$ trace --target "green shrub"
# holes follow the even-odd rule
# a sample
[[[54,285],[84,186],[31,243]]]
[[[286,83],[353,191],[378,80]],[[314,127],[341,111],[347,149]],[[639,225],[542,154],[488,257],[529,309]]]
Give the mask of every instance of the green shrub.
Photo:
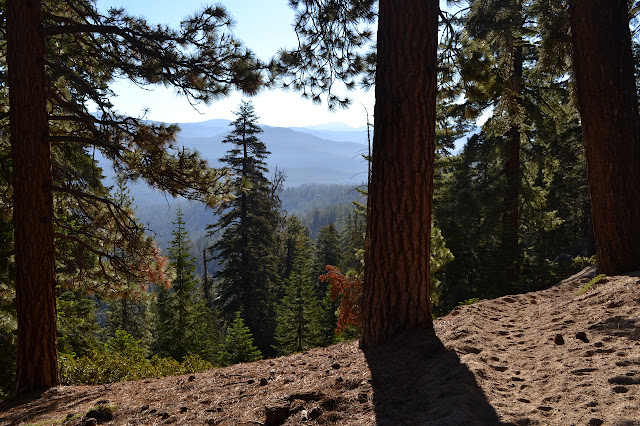
[[[588,257],[581,256],[577,256],[572,259],[571,264],[572,268],[577,272],[585,268],[586,267],[595,265],[597,263],[597,259],[595,255],[594,256]]]
[[[76,357],[72,354],[60,354],[59,363],[61,380],[64,385],[84,385],[107,384],[116,382],[136,380],[152,377],[160,377],[186,374],[213,369],[214,366],[197,355],[188,355],[181,363],[171,358],[164,358],[154,355],[150,360],[144,357],[135,340],[131,341],[122,335],[113,342],[107,343],[107,349],[112,349],[118,346],[114,343],[128,343],[121,346],[122,351],[91,351],[81,357]]]
[[[195,353],[194,355],[189,355],[184,358],[180,365],[183,370],[183,374],[187,374],[195,372],[199,372],[209,370],[215,367],[209,362],[205,360]]]
[[[112,354],[105,352],[99,352],[94,350],[81,357],[76,358],[72,355],[66,354],[61,354],[59,360],[60,372],[61,380],[64,385],[85,385],[104,384],[122,381],[137,380],[145,377],[144,371],[146,371],[148,361],[141,357],[137,358],[129,357],[119,353]]]

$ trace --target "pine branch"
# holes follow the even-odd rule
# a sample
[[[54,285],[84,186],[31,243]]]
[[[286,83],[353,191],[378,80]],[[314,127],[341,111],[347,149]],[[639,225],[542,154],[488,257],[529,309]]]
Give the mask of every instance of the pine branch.
[[[110,151],[116,150],[120,150],[123,148],[117,144],[113,144],[86,137],[81,136],[67,135],[51,135],[46,138],[52,143],[80,143],[88,145],[92,145],[106,149]]]
[[[118,271],[131,278],[138,279],[145,277],[143,274],[135,274],[129,267],[123,257],[119,257],[110,253],[100,250],[98,250],[92,245],[75,236],[66,234],[56,233],[54,235],[56,239],[71,241],[92,253],[98,257],[102,272],[105,277],[113,275],[109,273],[103,263],[102,259],[107,259],[112,265],[116,267],[114,271],[116,276],[117,276]]]
[[[218,9],[207,8],[200,14],[183,23],[180,33],[164,27],[152,28],[143,20],[130,17],[112,9],[110,16],[105,17],[97,13],[93,7],[79,8],[67,2],[85,22],[78,22],[49,14],[49,20],[59,24],[42,29],[44,36],[63,36],[83,35],[76,38],[76,42],[85,46],[110,62],[115,70],[123,73],[131,80],[138,83],[160,83],[171,84],[190,99],[207,102],[209,98],[227,94],[228,88],[233,86],[249,94],[254,94],[263,84],[262,73],[267,67],[254,57],[252,53],[229,35],[218,34],[219,30],[229,24],[225,14]],[[98,40],[93,35],[101,35]]]

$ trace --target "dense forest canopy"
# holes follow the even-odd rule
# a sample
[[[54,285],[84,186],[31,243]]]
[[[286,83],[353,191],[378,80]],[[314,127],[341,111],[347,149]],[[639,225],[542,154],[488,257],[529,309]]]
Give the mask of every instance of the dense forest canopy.
[[[442,11],[436,0],[291,0],[300,46],[282,51],[268,64],[260,62],[229,30],[230,18],[222,7],[208,7],[184,20],[179,29],[152,25],[119,9],[100,14],[92,2],[81,0],[34,3],[0,1],[2,16],[1,58],[0,203],[0,378],[3,393],[32,391],[64,383],[86,383],[89,378],[74,373],[95,365],[106,366],[125,358],[139,365],[132,376],[97,375],[98,382],[180,372],[288,353],[361,335],[362,347],[376,346],[405,331],[432,333],[432,318],[462,303],[545,287],[568,273],[596,260],[603,273],[616,274],[640,268],[640,150],[637,96],[638,73],[637,2],[598,0],[458,0]],[[283,204],[283,174],[265,167],[270,148],[260,139],[259,114],[248,101],[240,104],[225,141],[229,148],[217,170],[195,151],[180,145],[179,127],[124,116],[112,110],[110,84],[119,76],[140,84],[164,84],[195,102],[210,102],[237,89],[251,96],[266,86],[291,88],[315,102],[326,102],[331,109],[350,102],[335,87],[376,87],[376,107],[369,183],[353,206],[350,199],[293,214]],[[168,256],[163,254],[134,211],[126,183],[139,179],[165,192],[214,207],[206,242],[203,228],[190,235],[182,210],[172,219]],[[93,153],[98,152],[114,165],[117,187],[107,187]],[[460,151],[454,144],[466,140]]]

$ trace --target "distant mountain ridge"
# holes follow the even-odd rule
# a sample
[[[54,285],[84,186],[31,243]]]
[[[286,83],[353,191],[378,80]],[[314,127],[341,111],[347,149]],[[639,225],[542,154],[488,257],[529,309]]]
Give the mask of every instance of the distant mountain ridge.
[[[329,124],[309,127],[282,127],[261,125],[263,132],[259,136],[271,153],[267,158],[267,164],[271,173],[277,168],[285,172],[287,178],[284,183],[285,187],[294,187],[306,184],[349,185],[357,186],[366,180],[367,165],[362,155],[367,152],[367,130],[353,128],[340,123]],[[177,145],[196,150],[214,167],[219,166],[219,160],[231,147],[221,142],[231,130],[231,120],[223,119],[213,119],[200,122],[184,123],[176,123],[182,128],[177,138]],[[164,194],[149,187],[143,182],[136,182],[130,188],[137,205],[166,203],[171,201]],[[113,172],[105,167],[106,176],[113,176]]]
[[[310,183],[333,184],[357,184],[365,180],[366,163],[361,155],[366,151],[366,131],[356,130],[351,131],[337,130],[318,130],[303,128],[290,128],[262,125],[263,133],[257,136],[264,142],[271,153],[267,158],[267,163],[271,172],[277,167],[288,175],[284,185],[288,187]],[[217,160],[223,156],[230,147],[221,142],[231,129],[229,120],[210,120],[200,123],[180,123],[181,131],[178,137],[178,143],[186,147],[198,150],[202,156],[208,159],[213,166],[218,164]]]
[[[328,123],[326,124],[302,127],[298,126],[285,127],[273,126],[265,124],[259,124],[264,129],[268,127],[274,128],[289,129],[298,132],[313,135],[323,139],[326,139],[337,142],[352,142],[362,144],[367,144],[367,130],[366,126],[355,128],[342,123]],[[180,137],[208,137],[215,133],[229,133],[231,120],[223,119],[213,119],[200,122],[178,123],[181,128]],[[371,128],[370,139],[374,136]]]

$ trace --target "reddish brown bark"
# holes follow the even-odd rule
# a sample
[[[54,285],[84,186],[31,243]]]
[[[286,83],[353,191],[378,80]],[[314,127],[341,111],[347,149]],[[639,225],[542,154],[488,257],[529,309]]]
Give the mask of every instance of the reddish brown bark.
[[[385,343],[395,334],[416,328],[432,332],[432,323],[430,299],[430,233],[433,187],[433,167],[435,143],[436,70],[437,22],[439,10],[437,0],[380,0],[379,5],[375,120],[371,184],[369,189],[367,235],[365,255],[365,279],[363,289],[363,325],[361,347],[369,347]]]
[[[52,218],[53,214],[51,158],[51,150],[48,138],[44,54],[44,38],[39,32],[41,17],[41,3],[37,1],[8,0],[6,5],[7,19],[7,52],[10,105],[10,131],[13,171],[14,201],[14,225],[16,276],[16,292],[18,327],[16,391],[22,393],[44,389],[59,384],[57,359],[54,237]]]
[[[600,272],[611,275],[640,269],[640,140],[637,99],[627,4],[627,0],[570,0],[570,6],[574,59],[574,69],[582,124],[592,209],[592,217]]]

